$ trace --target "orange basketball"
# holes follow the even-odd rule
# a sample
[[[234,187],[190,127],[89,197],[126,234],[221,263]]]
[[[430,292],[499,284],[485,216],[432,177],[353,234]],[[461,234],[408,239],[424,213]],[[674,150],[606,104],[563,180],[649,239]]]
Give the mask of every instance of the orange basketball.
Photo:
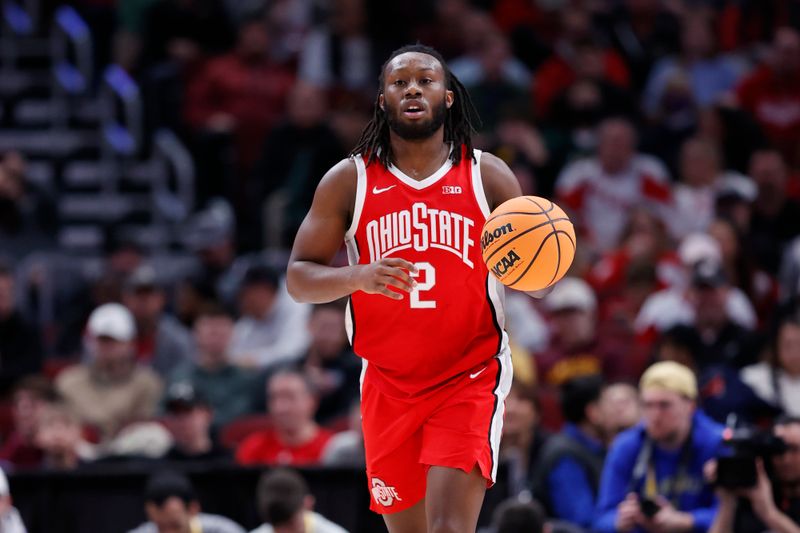
[[[505,201],[493,211],[484,224],[481,240],[483,259],[491,273],[506,286],[523,291],[534,291],[546,288],[563,277],[571,265],[574,258],[576,241],[573,225],[563,210],[548,199],[534,196],[522,196]]]

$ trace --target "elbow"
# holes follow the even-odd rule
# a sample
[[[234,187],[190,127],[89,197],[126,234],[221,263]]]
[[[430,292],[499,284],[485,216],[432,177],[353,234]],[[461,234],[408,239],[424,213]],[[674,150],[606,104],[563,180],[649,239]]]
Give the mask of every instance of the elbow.
[[[286,279],[286,285],[287,291],[293,300],[298,303],[308,303],[304,300],[301,288],[301,284],[298,279],[299,275],[298,271],[298,265],[295,263],[290,263],[287,270]]]

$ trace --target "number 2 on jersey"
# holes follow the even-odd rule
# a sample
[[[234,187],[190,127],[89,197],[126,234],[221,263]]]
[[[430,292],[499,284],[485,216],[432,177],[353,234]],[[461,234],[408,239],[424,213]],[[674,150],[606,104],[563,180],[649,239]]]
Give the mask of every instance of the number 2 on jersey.
[[[434,266],[427,262],[418,262],[414,265],[419,269],[416,274],[411,273],[411,277],[418,278],[423,275],[423,281],[419,282],[416,288],[410,292],[410,307],[420,309],[429,309],[436,308],[436,300],[425,300],[421,299],[421,292],[430,290],[434,286],[436,281],[435,270]]]

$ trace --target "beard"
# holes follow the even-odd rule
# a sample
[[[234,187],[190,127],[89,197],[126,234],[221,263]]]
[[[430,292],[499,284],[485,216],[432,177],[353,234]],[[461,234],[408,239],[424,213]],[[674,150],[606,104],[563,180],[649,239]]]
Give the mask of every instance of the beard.
[[[385,104],[385,110],[388,124],[390,129],[401,138],[408,141],[423,140],[431,137],[445,122],[447,106],[443,98],[441,103],[432,107],[432,115],[430,119],[410,122],[402,122],[401,113],[399,109],[392,106],[387,102]]]

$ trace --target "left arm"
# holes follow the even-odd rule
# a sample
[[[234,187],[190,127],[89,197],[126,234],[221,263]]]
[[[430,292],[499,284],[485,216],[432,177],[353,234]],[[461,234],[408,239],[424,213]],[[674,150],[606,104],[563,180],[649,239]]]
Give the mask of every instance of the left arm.
[[[491,212],[502,203],[510,199],[522,196],[522,191],[518,180],[506,163],[499,158],[484,151],[481,156],[480,167],[484,192]],[[541,290],[525,292],[530,296],[537,298],[541,298],[547,295],[552,290],[552,286]]]

